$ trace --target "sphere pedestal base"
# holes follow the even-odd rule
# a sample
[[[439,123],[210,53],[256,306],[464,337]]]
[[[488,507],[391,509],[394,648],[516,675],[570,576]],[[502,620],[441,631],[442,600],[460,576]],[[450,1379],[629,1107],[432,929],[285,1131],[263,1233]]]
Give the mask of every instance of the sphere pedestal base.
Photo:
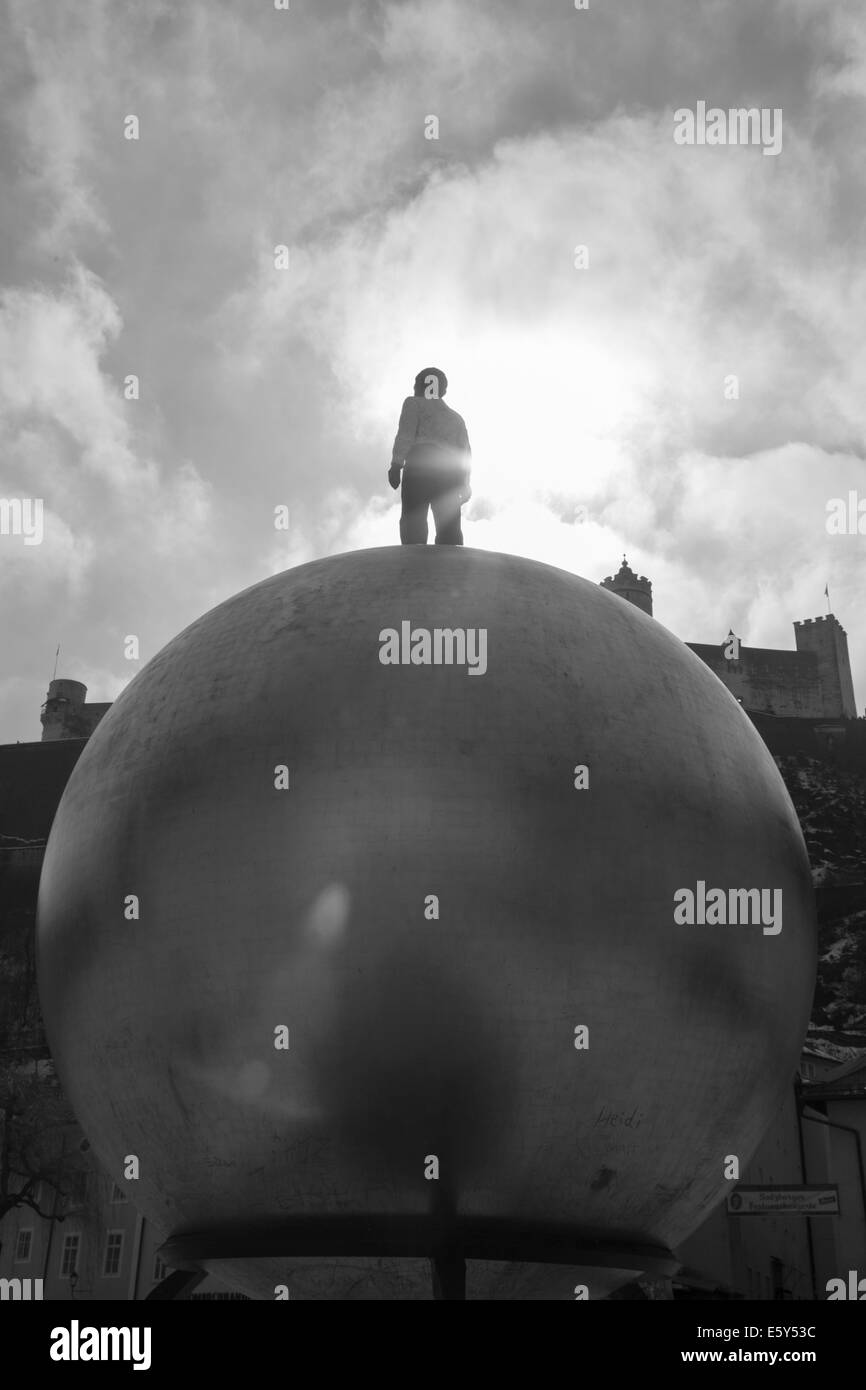
[[[680,1262],[664,1247],[633,1242],[617,1243],[558,1226],[521,1224],[491,1219],[459,1220],[448,1226],[419,1217],[369,1216],[279,1219],[266,1223],[228,1225],[208,1230],[175,1233],[159,1248],[159,1258],[173,1270],[147,1297],[154,1300],[185,1298],[211,1272],[214,1262],[299,1257],[425,1259],[430,1262],[433,1299],[459,1302],[466,1299],[467,1260],[571,1266],[589,1276],[609,1274],[618,1284],[646,1275],[665,1280],[674,1274]]]

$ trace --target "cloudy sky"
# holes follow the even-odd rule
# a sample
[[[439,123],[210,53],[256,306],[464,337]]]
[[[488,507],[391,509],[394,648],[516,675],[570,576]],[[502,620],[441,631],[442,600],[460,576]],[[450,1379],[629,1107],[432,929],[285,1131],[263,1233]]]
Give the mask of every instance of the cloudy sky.
[[[622,553],[653,580],[657,618],[686,641],[720,641],[731,625],[747,644],[793,647],[792,620],[825,612],[824,586],[849,637],[859,706],[866,704],[866,537],[827,535],[827,500],[866,490],[865,15],[862,0],[590,0],[586,12],[563,0],[294,0],[279,12],[269,0],[77,0],[71,4],[2,0],[0,49],[0,497],[44,498],[42,545],[0,535],[0,742],[40,738],[39,711],[60,641],[59,674],[86,682],[91,700],[112,700],[139,666],[124,659],[123,637],[138,635],[143,660],[216,602],[282,568],[335,552],[397,541],[398,499],[385,480],[400,405],[420,367],[442,365],[474,446],[474,495],[464,526],[467,544],[539,558],[595,580],[617,569]],[[677,145],[673,111],[698,104],[783,110],[783,150],[773,158],[754,145]],[[290,507],[290,531],[274,531],[274,507]],[[140,377],[140,400],[124,400],[124,377]],[[289,269],[275,268],[277,245],[289,247]],[[128,115],[138,117],[139,139],[124,138]]]

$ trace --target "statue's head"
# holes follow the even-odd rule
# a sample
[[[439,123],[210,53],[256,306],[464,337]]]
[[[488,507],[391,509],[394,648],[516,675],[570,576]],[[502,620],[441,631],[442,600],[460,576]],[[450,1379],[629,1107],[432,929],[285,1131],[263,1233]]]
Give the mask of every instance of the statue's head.
[[[447,389],[447,378],[444,372],[437,368],[425,368],[416,376],[414,384],[414,392],[415,396],[435,399],[444,397]]]

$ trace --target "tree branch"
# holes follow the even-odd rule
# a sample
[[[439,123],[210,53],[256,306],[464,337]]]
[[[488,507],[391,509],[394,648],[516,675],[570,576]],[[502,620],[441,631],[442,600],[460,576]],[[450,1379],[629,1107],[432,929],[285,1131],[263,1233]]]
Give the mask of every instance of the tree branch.
[[[61,1222],[65,1220],[65,1214],[56,1214],[52,1212],[46,1212],[41,1209],[35,1199],[28,1197],[20,1201],[18,1205],[25,1205],[33,1209],[39,1215],[47,1220],[54,1220]]]

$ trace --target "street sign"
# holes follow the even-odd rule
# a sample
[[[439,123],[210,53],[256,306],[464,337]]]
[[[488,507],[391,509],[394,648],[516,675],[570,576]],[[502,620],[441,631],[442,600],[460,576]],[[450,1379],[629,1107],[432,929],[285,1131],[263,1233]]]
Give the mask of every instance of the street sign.
[[[727,1212],[736,1215],[797,1215],[814,1216],[827,1215],[836,1216],[840,1214],[838,1186],[795,1185],[786,1187],[737,1186],[727,1199]]]

